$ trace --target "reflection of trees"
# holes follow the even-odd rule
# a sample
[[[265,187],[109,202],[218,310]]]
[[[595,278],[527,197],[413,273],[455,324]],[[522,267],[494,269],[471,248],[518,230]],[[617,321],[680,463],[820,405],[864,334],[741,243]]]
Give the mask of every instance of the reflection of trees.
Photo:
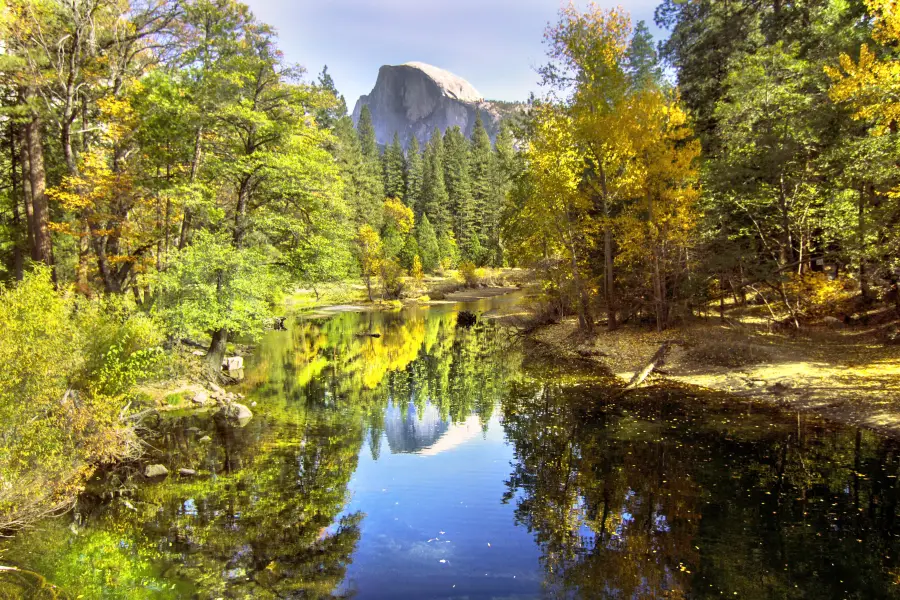
[[[515,356],[506,353],[497,330],[485,324],[471,330],[457,329],[455,312],[415,311],[408,313],[345,313],[328,320],[296,322],[289,331],[269,334],[248,372],[246,386],[258,403],[255,417],[243,429],[234,429],[197,414],[170,421],[151,444],[159,450],[155,459],[166,464],[173,474],[163,483],[139,487],[136,497],[91,509],[84,500],[79,510],[87,520],[76,536],[60,521],[47,522],[41,530],[14,540],[3,560],[29,566],[76,597],[81,593],[86,598],[327,598],[337,594],[360,534],[361,514],[345,514],[347,487],[357,465],[359,452],[366,438],[377,456],[384,426],[384,410],[391,401],[401,408],[429,406],[439,419],[465,421],[473,412],[486,421],[515,368]],[[0,581],[0,596],[17,594],[22,582]],[[180,466],[200,470],[197,478],[179,479],[175,474]],[[211,444],[198,443],[198,437],[209,431],[214,436]],[[381,338],[357,337],[359,331],[379,332]]]
[[[398,405],[413,403],[422,415],[427,402],[437,406],[443,420],[463,421],[474,412],[486,423],[510,376],[516,372],[516,358],[494,326],[483,323],[472,329],[456,328],[456,311],[414,310],[400,312],[342,313],[326,320],[298,321],[289,332],[274,332],[263,346],[257,366],[249,370],[248,379],[262,397],[280,402],[302,400],[321,406],[349,407],[364,417],[366,425],[377,432],[387,403],[392,400]],[[361,332],[378,332],[379,338],[357,336]]]
[[[683,597],[803,598],[807,597],[897,597],[897,562],[898,446],[868,433],[849,430],[833,432],[778,417],[776,413],[700,399],[684,400],[684,394],[655,391],[604,406],[605,388],[542,373],[516,384],[502,405],[507,432],[517,456],[505,500],[515,502],[517,521],[528,527],[541,547],[547,585],[556,596],[636,598]]]
[[[74,538],[63,527],[23,537],[23,548],[12,547],[13,556],[26,554],[33,567],[77,596],[107,598],[181,597],[276,598],[331,598],[342,580],[359,537],[360,513],[340,516],[346,505],[347,485],[355,469],[363,435],[361,428],[348,425],[340,411],[297,411],[288,418],[259,417],[242,430],[221,429],[210,447],[195,443],[190,448],[208,448],[200,466],[215,475],[185,481],[172,477],[164,483],[143,488],[128,504],[116,502]],[[184,457],[177,453],[168,459],[173,467]]]

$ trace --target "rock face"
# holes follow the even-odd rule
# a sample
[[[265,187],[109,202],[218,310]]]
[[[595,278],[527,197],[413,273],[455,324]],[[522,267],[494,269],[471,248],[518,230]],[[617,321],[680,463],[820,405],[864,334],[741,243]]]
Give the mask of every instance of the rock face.
[[[375,86],[370,94],[361,96],[355,106],[352,116],[354,124],[358,123],[362,107],[367,104],[371,110],[377,143],[384,145],[390,144],[396,131],[404,148],[407,148],[413,137],[418,139],[420,146],[427,142],[436,127],[442,131],[458,125],[466,136],[471,136],[477,112],[481,112],[482,120],[493,142],[499,130],[501,115],[499,107],[485,101],[478,91],[466,80],[447,71],[424,63],[411,62],[400,65],[385,65],[380,68]]]

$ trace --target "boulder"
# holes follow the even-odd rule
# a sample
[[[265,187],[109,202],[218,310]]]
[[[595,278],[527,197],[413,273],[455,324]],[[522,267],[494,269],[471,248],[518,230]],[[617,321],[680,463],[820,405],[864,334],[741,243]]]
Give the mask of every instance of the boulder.
[[[243,369],[243,357],[237,356],[232,357],[226,357],[223,361],[222,368],[228,371],[234,371]]]
[[[198,405],[203,406],[207,405],[210,401],[209,393],[205,389],[200,391],[196,392],[192,398],[192,402]]]
[[[232,424],[242,427],[251,419],[253,415],[249,408],[242,404],[236,403],[229,403],[224,406],[218,411],[217,416]]]
[[[206,435],[198,439],[198,442],[202,443],[206,443],[211,442],[211,437],[208,435]]]
[[[180,468],[179,471],[179,475],[181,476],[185,476],[187,477],[196,475],[196,471],[192,469],[186,468]]]
[[[168,469],[164,465],[160,464],[155,464],[151,465],[146,465],[144,472],[144,476],[148,478],[163,477],[168,475]]]
[[[501,118],[505,112],[518,109],[518,105],[486,102],[480,93],[465,79],[438,67],[419,62],[411,62],[400,65],[385,65],[380,68],[375,85],[370,93],[359,98],[351,115],[355,126],[358,122],[363,106],[370,106],[377,143],[384,145],[390,144],[396,131],[405,150],[414,136],[422,147],[437,127],[441,132],[458,125],[466,137],[471,137],[476,118],[479,113],[492,142],[496,140]]]

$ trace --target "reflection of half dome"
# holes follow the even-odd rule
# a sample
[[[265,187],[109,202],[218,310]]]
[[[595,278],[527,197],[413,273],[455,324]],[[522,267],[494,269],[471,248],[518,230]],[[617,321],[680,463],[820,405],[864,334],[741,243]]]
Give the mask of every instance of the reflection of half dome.
[[[450,423],[441,419],[439,409],[428,402],[420,414],[413,403],[403,406],[399,406],[391,402],[386,409],[384,419],[384,429],[392,454],[417,452],[432,445],[448,430]]]

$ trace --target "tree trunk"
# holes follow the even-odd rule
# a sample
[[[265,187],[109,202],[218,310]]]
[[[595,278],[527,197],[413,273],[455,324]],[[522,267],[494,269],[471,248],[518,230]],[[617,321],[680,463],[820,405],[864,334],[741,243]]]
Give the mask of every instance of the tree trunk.
[[[211,372],[217,375],[221,373],[223,360],[225,356],[228,338],[228,331],[224,328],[220,328],[212,333],[210,345],[205,359],[208,367]]]
[[[859,192],[858,201],[857,227],[858,247],[858,258],[859,262],[858,269],[858,275],[862,297],[864,301],[868,302],[872,300],[872,296],[866,271],[865,248],[865,188],[861,187]]]
[[[10,165],[11,202],[14,232],[14,242],[12,258],[12,271],[16,280],[22,281],[24,273],[24,251],[22,241],[27,229],[22,222],[19,207],[20,198],[18,190],[17,164],[18,160],[15,138],[16,136],[14,128],[10,124],[9,133]]]
[[[580,271],[578,266],[576,250],[574,241],[570,241],[570,246],[572,270],[578,300],[579,322],[579,328],[584,331],[591,332],[593,329],[593,321],[589,306],[589,300],[581,279]]]
[[[233,243],[234,247],[238,249],[242,247],[246,231],[246,215],[250,192],[250,175],[242,180],[239,188],[238,201],[235,213]]]
[[[49,208],[46,193],[46,179],[44,165],[41,125],[38,117],[34,115],[32,119],[25,127],[25,136],[27,147],[33,216],[33,245],[32,255],[35,260],[43,262],[52,268],[53,264],[52,245],[49,228]],[[53,280],[56,281],[55,269],[53,272]]]
[[[20,141],[19,147],[22,178],[22,197],[25,210],[26,238],[28,254],[33,259],[34,245],[34,217],[31,190],[29,160],[27,144],[27,140],[24,127],[22,127],[19,133]]]
[[[199,172],[201,157],[201,148],[202,127],[197,130],[195,138],[194,152],[191,165],[190,178],[190,183],[194,184]],[[189,241],[190,232],[192,224],[192,214],[189,207],[185,207],[181,230],[179,238],[178,248],[183,249]]]
[[[605,290],[607,308],[608,330],[611,331],[617,329],[617,322],[615,301],[613,261],[612,250],[612,233],[608,226],[604,226],[604,235],[605,277],[606,281]]]

